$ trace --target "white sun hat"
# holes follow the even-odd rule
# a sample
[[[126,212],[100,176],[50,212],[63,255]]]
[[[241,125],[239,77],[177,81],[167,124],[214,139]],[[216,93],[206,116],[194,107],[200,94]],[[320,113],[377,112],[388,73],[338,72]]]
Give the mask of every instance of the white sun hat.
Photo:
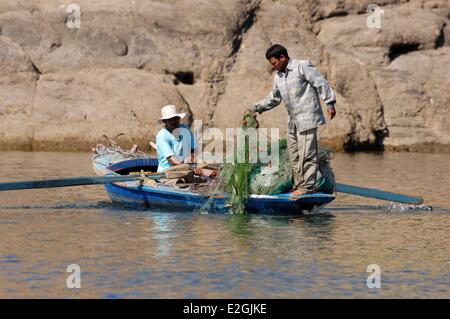
[[[174,117],[180,117],[181,119],[185,117],[186,113],[178,113],[175,105],[166,105],[161,109],[161,113],[162,117],[158,119],[158,122],[162,122],[164,120],[170,119]]]

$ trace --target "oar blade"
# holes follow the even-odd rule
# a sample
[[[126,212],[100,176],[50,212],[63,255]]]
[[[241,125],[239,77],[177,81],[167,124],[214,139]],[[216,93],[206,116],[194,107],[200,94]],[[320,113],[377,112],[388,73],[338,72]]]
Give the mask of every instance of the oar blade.
[[[346,184],[336,183],[336,188],[337,192],[347,193],[349,194],[371,198],[379,199],[389,201],[409,204],[420,205],[425,201],[419,197],[414,197],[402,194],[395,193],[371,188],[368,188],[351,185]]]

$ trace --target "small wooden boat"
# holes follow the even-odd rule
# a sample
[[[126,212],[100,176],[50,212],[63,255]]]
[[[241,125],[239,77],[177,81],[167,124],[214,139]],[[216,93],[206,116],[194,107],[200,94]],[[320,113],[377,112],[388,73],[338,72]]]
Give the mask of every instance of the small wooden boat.
[[[224,213],[228,211],[226,204],[226,194],[208,197],[196,192],[186,189],[161,183],[150,185],[136,181],[122,182],[108,183],[104,185],[112,201],[122,206],[138,208],[152,208],[165,209],[173,211],[193,211],[202,207],[206,202],[209,212],[217,212]],[[289,192],[275,195],[250,195],[245,204],[245,208],[247,213],[292,215],[315,212],[335,199],[335,194],[316,193],[293,197]],[[116,153],[107,155],[93,154],[93,167],[97,175],[106,176],[118,176],[140,171],[157,172],[158,162],[156,158],[146,157],[127,159]]]

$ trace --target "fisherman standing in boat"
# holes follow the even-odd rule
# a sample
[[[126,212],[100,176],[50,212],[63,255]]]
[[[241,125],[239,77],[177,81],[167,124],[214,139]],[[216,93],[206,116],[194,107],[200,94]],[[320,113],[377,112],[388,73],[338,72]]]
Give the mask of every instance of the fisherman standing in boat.
[[[185,117],[186,113],[178,113],[175,105],[166,105],[161,110],[161,118],[158,119],[158,123],[164,123],[165,126],[156,134],[156,140],[158,163],[158,172],[163,172],[171,167],[181,165],[184,161],[194,163],[195,159],[194,153],[197,145],[190,127],[184,124],[180,124],[180,120]],[[202,168],[195,168],[192,172],[197,175],[202,175]],[[164,182],[175,184],[178,180],[169,180]]]
[[[266,58],[276,72],[272,91],[262,100],[256,103],[247,112],[252,112],[256,118],[256,112],[261,113],[269,110],[277,106],[284,100],[289,115],[288,122],[287,136],[289,156],[294,168],[294,180],[293,195],[300,195],[313,192],[318,168],[318,154],[317,127],[326,123],[320,103],[319,94],[327,106],[327,110],[330,120],[336,115],[335,104],[336,100],[333,92],[326,80],[310,61],[290,59],[286,48],[276,43],[266,51]]]

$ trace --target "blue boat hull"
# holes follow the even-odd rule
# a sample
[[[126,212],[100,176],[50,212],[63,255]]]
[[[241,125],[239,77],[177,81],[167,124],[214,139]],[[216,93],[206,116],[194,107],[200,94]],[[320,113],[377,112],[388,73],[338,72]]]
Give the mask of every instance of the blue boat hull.
[[[175,211],[186,211],[191,212],[203,207],[207,208],[208,212],[227,213],[226,200],[226,196],[204,197],[198,193],[162,184],[156,187],[152,187],[147,185],[140,185],[136,182],[125,183],[111,183],[105,184],[106,190],[113,202],[126,207],[142,209],[153,208]],[[250,195],[245,204],[245,208],[247,213],[265,214],[295,215],[315,211],[334,200],[335,196],[331,194],[317,193],[293,197],[290,193],[273,195]],[[157,165],[156,159],[150,158],[143,158],[123,161],[110,165],[97,160],[93,165],[97,172],[101,171],[105,175],[116,175],[118,171],[122,173],[143,168],[150,169],[155,169]]]

